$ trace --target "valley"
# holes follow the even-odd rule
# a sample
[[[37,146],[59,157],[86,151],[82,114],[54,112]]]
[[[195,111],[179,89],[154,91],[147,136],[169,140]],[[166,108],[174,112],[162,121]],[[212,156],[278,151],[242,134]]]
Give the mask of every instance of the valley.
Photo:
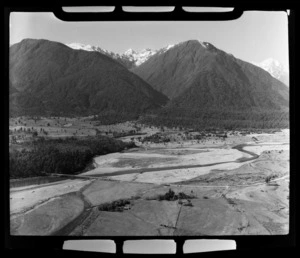
[[[99,134],[127,142],[134,142],[136,147],[121,151],[93,157],[93,164],[80,173],[64,175],[53,172],[44,177],[44,182],[25,179],[11,180],[10,197],[11,235],[63,235],[86,236],[135,236],[226,235],[259,235],[288,234],[289,227],[289,130],[237,130],[203,131],[197,132],[174,128],[148,126],[135,121],[109,125],[99,125],[89,117],[66,118],[62,117],[48,118],[42,117],[35,121],[29,117],[19,117],[10,120],[11,137],[16,137],[10,148],[18,149],[26,146],[26,142],[42,137],[46,139],[75,137],[82,138]],[[38,132],[37,137],[23,129],[21,133],[20,127],[25,127]]]
[[[130,49],[121,55],[101,48],[77,43],[69,44],[43,39],[25,38],[9,47],[9,135],[10,231],[11,235],[130,236],[282,235],[289,233],[289,187],[290,137],[289,88],[267,71],[251,63],[239,59],[208,42],[190,39],[155,50],[148,49],[138,52]]]

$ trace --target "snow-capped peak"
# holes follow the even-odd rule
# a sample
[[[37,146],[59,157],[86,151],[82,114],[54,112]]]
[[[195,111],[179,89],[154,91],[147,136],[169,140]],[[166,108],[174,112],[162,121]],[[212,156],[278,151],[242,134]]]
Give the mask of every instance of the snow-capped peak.
[[[122,55],[127,58],[131,61],[135,63],[136,66],[138,66],[149,59],[152,55],[156,54],[157,51],[156,50],[152,50],[149,48],[145,48],[147,49],[144,49],[139,52],[137,52],[131,49],[129,49]]]
[[[124,55],[133,55],[137,53],[134,51],[134,50],[130,48],[131,49],[129,49],[126,51],[125,51]]]
[[[260,63],[260,66],[264,69],[269,71],[272,75],[272,76],[276,77],[280,75],[280,74],[283,70],[283,66],[282,65],[279,61],[272,58],[268,58]]]
[[[156,53],[162,54],[166,52],[170,49],[174,47],[176,45],[174,44],[170,44],[156,51]]]
[[[279,61],[272,58],[268,58],[263,61],[259,63],[255,62],[253,62],[251,63],[263,69],[268,72],[275,78],[281,81],[287,85],[288,85],[288,73],[286,69],[284,67]]]
[[[101,48],[98,46],[87,45],[80,43],[70,43],[65,45],[73,49],[78,50],[83,50],[93,52],[100,52],[100,53],[104,54],[113,58],[118,58],[119,56],[119,55],[105,49]]]
[[[272,58],[269,58],[259,63],[253,62],[255,65],[260,67],[268,72],[274,77],[278,79],[283,72],[284,69],[282,65],[279,61]]]
[[[122,55],[128,58],[129,60],[134,62],[137,67],[146,61],[152,56],[158,53],[160,54],[164,53],[174,46],[174,44],[169,44],[171,45],[167,45],[167,46],[157,50],[153,50],[149,48],[144,49],[140,51],[135,51],[131,49],[129,49]]]
[[[174,44],[170,45],[169,44],[166,48],[166,50],[168,50],[174,46]]]
[[[92,51],[107,52],[106,50],[99,48],[101,47],[96,46],[86,45],[79,43],[69,43],[71,44],[66,44],[68,47],[78,50]]]
[[[261,64],[270,65],[268,66],[272,65],[281,66],[280,62],[279,61],[272,58],[267,58],[267,59],[261,62]]]
[[[85,47],[85,45],[80,43],[72,43],[68,44],[65,44],[69,47],[75,49],[81,49]]]
[[[174,44],[169,44],[171,45],[168,45],[160,50],[163,50],[161,52],[163,53],[167,51],[171,48],[174,47]]]
[[[175,46],[175,44],[170,44],[165,47],[162,48],[157,50],[153,50],[149,48],[144,49],[140,51],[136,51],[130,48],[122,54],[118,54],[108,51],[97,46],[85,45],[86,44],[76,43],[72,43],[68,44],[65,44],[69,47],[77,50],[94,51],[99,52],[103,54],[105,54],[115,59],[123,59],[128,60],[136,66],[140,65],[146,61],[152,56],[158,53],[162,54],[166,52],[171,48]]]

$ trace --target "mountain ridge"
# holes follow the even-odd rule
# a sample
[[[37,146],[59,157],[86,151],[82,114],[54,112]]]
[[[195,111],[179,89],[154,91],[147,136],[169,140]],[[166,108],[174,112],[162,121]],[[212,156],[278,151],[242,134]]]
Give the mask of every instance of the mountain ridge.
[[[249,125],[260,117],[260,114],[265,114],[266,120],[271,121],[276,121],[272,124],[280,124],[286,126],[288,122],[289,95],[288,88],[281,82],[262,69],[250,63],[240,60],[209,43],[196,40],[190,40],[175,46],[167,52],[160,55],[155,55],[138,67],[131,70],[145,80],[157,90],[168,96],[170,100],[164,109],[159,112],[159,116],[169,121],[176,118],[180,118],[184,120],[191,119],[204,119],[204,113],[208,120],[216,114],[221,114],[216,118],[221,125],[223,117],[228,117],[229,120],[249,120]]]
[[[11,92],[10,97],[11,111],[19,112],[27,110],[37,110],[45,112],[82,114],[95,113],[102,111],[113,110],[120,112],[130,112],[141,113],[147,110],[158,108],[167,102],[167,98],[153,89],[150,85],[111,58],[99,52],[93,52],[74,50],[61,43],[45,40],[24,39],[19,43],[13,45],[10,49],[10,77],[11,89],[15,89],[19,92]]]
[[[95,46],[87,44],[87,45],[80,43],[71,43],[66,45],[74,49],[79,49],[89,51],[96,51],[108,55],[122,64],[127,68],[131,70],[139,66],[148,60],[149,58],[158,53],[161,54],[165,52],[171,48],[180,44],[184,43],[185,41],[176,44],[172,44],[158,49],[152,49],[148,48],[137,51],[130,48],[121,54],[115,53],[99,47],[100,46]],[[279,61],[272,58],[268,58],[259,63],[255,62],[249,62],[263,69],[271,74],[275,78],[279,80],[288,86],[289,84],[289,77],[288,73],[283,66]],[[201,40],[197,40],[205,49],[209,45],[214,46],[207,42]]]
[[[127,68],[131,69],[140,65],[144,62],[148,60],[152,55],[159,53],[163,53],[175,45],[168,45],[159,49],[155,50],[153,50],[149,48],[144,49],[140,51],[136,51],[132,49],[131,48],[127,50],[122,54],[115,53],[111,51],[101,48],[98,46],[87,45],[79,43],[71,43],[65,45],[69,47],[78,50],[92,51],[99,52],[108,56],[116,60]]]

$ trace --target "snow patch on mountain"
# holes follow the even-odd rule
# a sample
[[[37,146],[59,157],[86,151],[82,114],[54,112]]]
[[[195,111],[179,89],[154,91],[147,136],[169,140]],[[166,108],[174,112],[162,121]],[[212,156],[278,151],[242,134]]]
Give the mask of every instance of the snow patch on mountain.
[[[104,49],[97,46],[87,45],[79,43],[71,43],[69,44],[65,44],[70,48],[78,50],[93,51],[99,52],[106,55],[118,60],[127,60],[133,63],[134,66],[138,66],[145,62],[146,61],[152,56],[158,53],[160,54],[164,53],[170,49],[171,48],[175,46],[174,44],[167,45],[167,46],[157,50],[153,50],[149,48],[144,49],[140,51],[136,51],[130,48],[122,54],[118,54]]]
[[[162,51],[163,53],[167,51],[171,48],[175,46],[174,44],[169,44],[171,45],[166,45],[168,46],[164,47],[157,51],[158,53],[158,51]]]
[[[68,44],[65,44],[69,47],[76,50],[83,50],[93,52],[99,52],[106,55],[110,56],[114,58],[118,58],[119,56],[119,55],[105,49],[101,48],[98,46],[87,45],[80,43],[72,43]]]
[[[208,45],[206,44],[208,43],[201,40],[199,40],[199,44],[200,43],[202,47],[207,48]]]
[[[137,54],[134,50],[130,48],[131,49],[129,49],[126,51],[125,52],[123,55],[128,56],[133,56]]]
[[[144,49],[138,52],[131,49],[129,49],[122,55],[128,58],[129,60],[134,62],[136,67],[137,66],[138,66],[145,62],[151,57],[156,54],[162,54],[166,52],[171,48],[174,47],[174,44],[169,44],[171,45],[167,45],[167,46],[157,50],[153,50],[149,48]]]
[[[101,47],[96,46],[86,45],[79,43],[71,43],[69,44],[65,44],[69,47],[76,50],[94,51],[101,52],[107,52],[109,51],[99,48]]]
[[[94,46],[87,44],[87,45],[80,43],[75,43],[65,44],[70,48],[78,50],[92,51],[99,52],[108,56],[114,59],[123,64],[125,63],[128,69],[139,66],[148,60],[148,59],[156,54],[158,55],[162,54],[166,52],[170,49],[185,42],[181,42],[176,44],[170,44],[164,47],[157,50],[153,50],[149,48],[144,49],[140,51],[136,51],[130,48],[122,54],[115,53],[99,47],[98,46]],[[263,69],[271,74],[275,78],[281,81],[288,86],[289,84],[289,74],[283,65],[279,61],[272,58],[269,58],[259,63],[253,62],[251,63]],[[207,48],[205,49],[212,50],[216,48],[213,45],[207,42],[200,40],[198,40],[202,47]]]
[[[123,56],[129,59],[129,60],[134,62],[137,67],[146,61],[157,52],[156,50],[152,50],[148,48],[146,49],[144,49],[139,52],[137,52],[131,49],[129,49],[121,56]]]
[[[253,62],[251,63],[263,69],[268,72],[275,78],[283,82],[284,84],[289,85],[288,77],[289,79],[288,73],[286,69],[279,61],[272,58],[269,58],[259,63],[255,62]]]

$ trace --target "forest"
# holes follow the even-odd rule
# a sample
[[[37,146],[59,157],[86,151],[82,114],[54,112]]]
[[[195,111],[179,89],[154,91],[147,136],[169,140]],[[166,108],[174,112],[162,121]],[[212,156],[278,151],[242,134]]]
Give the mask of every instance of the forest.
[[[82,172],[88,164],[92,162],[93,157],[99,155],[104,155],[109,153],[116,152],[131,148],[136,147],[134,143],[126,143],[119,140],[98,135],[79,138],[72,137],[64,139],[45,139],[43,137],[29,143],[23,143],[21,144],[23,148],[10,148],[9,157],[9,174],[11,179],[40,176],[44,176],[50,173],[67,174],[76,174]]]
[[[153,125],[159,127],[164,126],[172,128],[177,127],[189,128],[196,131],[200,131],[209,128],[221,128],[226,130],[253,129],[261,129],[276,128],[278,129],[289,128],[289,113],[285,111],[259,112],[244,112],[234,111],[210,110],[203,111],[195,110],[188,110],[181,108],[162,108],[159,112],[144,116],[140,118],[140,122],[149,125]]]

